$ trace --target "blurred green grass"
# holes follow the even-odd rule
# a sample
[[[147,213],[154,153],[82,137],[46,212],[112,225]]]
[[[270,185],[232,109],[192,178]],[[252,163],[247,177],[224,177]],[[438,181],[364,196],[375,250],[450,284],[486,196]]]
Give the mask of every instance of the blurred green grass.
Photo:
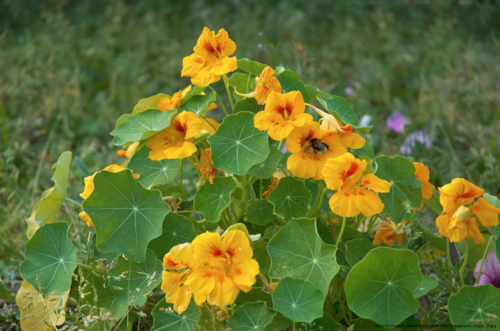
[[[187,4],[180,1],[142,1],[78,2],[62,1],[22,2],[7,0],[0,3],[0,202],[0,260],[21,259],[25,241],[26,220],[42,191],[52,186],[50,168],[62,151],[70,150],[81,159],[91,173],[118,161],[110,134],[119,115],[129,112],[140,98],[162,92],[170,94],[189,85],[189,79],[180,77],[183,57],[189,55],[203,27],[207,26],[214,30],[225,28],[237,45],[236,57],[247,57],[274,66],[282,65],[295,71],[307,82],[327,92],[343,96],[346,87],[351,87],[355,94],[347,96],[359,116],[370,115],[374,126],[370,139],[378,154],[396,155],[405,137],[386,130],[385,119],[396,109],[412,120],[406,131],[421,130],[434,139],[430,151],[418,145],[411,157],[430,166],[433,184],[441,186],[455,177],[464,176],[493,194],[499,194],[500,173],[497,135],[500,101],[500,7],[494,4],[461,6],[453,5],[335,5],[320,1],[191,1]],[[84,171],[73,162],[70,195],[77,195],[83,188]],[[77,211],[67,206],[58,215],[63,219],[77,218]]]

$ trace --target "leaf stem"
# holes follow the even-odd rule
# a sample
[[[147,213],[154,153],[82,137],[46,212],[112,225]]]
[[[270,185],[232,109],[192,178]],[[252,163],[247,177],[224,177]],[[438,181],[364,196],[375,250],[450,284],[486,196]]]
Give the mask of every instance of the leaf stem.
[[[460,268],[459,273],[461,284],[462,287],[465,286],[464,278],[463,277],[463,273],[467,264],[468,257],[469,253],[468,241],[466,238],[465,243],[465,254],[464,259]]]
[[[202,119],[208,124],[216,131],[218,130],[213,126],[213,124],[208,121],[204,116],[199,117]]]
[[[338,248],[341,241],[341,237],[342,238],[346,223],[346,218],[344,215],[343,220],[341,230],[338,237],[336,242],[335,245]]]
[[[228,97],[230,104],[232,112],[234,113],[234,106],[231,94],[229,88],[229,84],[228,79],[226,74],[225,74],[221,77],[223,77],[224,83]]]
[[[77,266],[81,268],[86,269],[97,272],[103,274],[107,274],[107,272],[106,271],[95,268],[94,268],[91,266],[79,263],[77,263]]]
[[[446,238],[446,245],[447,263],[447,267],[449,275],[450,280],[450,284],[453,285],[453,274],[450,255],[450,239],[448,238]]]
[[[224,112],[227,117],[228,113],[218,93],[210,86],[208,86],[215,94]]]
[[[178,184],[184,199],[184,201],[187,201],[187,195],[184,189],[183,184],[183,173],[184,163],[184,159],[181,159],[181,163],[179,175],[179,184]]]
[[[479,281],[481,275],[484,262],[486,258],[487,253],[489,245],[490,245],[491,241],[493,238],[493,236],[490,236],[490,238],[486,247],[484,251],[480,267],[476,280],[474,284],[477,284]]]
[[[278,150],[282,151],[281,150],[282,146],[285,140],[286,139],[282,139],[282,141],[281,139],[278,146]]]
[[[65,200],[70,202],[78,206],[83,209],[82,204],[79,203],[72,199],[68,197],[67,196]]]

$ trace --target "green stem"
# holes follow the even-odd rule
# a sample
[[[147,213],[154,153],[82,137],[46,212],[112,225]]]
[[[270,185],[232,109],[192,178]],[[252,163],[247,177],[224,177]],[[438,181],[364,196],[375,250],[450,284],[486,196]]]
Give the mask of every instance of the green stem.
[[[224,83],[228,97],[230,104],[232,112],[234,113],[234,106],[233,101],[229,88],[229,84],[228,79],[226,74],[225,74],[221,77],[223,77]]]
[[[276,221],[281,225],[285,225],[287,223],[285,219],[277,215],[276,216]]]
[[[278,149],[279,150],[281,151],[282,146],[285,140],[286,139],[283,139],[279,142]]]
[[[480,267],[476,280],[474,284],[477,284],[479,280],[481,275],[484,262],[485,261],[488,250],[489,244],[490,246],[491,241],[493,238],[493,236],[490,236],[490,238],[486,247],[484,251]]]
[[[82,204],[79,203],[72,199],[68,197],[66,197],[66,201],[68,201],[78,206],[83,209]]]
[[[184,161],[185,160],[181,159],[181,163],[179,177],[179,186],[181,191],[183,195],[184,201],[187,201],[187,195],[184,189],[183,184],[183,175]]]
[[[450,251],[450,242],[449,238],[446,238],[446,245],[447,263],[447,267],[449,275],[450,280],[450,284],[454,285],[453,284],[453,275],[451,262]]]
[[[238,220],[239,219],[244,215],[246,208],[247,202],[248,204],[249,195],[248,186],[247,175],[243,175],[242,178],[242,194],[240,206],[240,212],[238,216]]]
[[[213,124],[208,121],[204,116],[199,117],[201,118],[208,124],[216,131],[218,130],[213,126]]]
[[[95,268],[94,268],[91,266],[79,263],[77,263],[77,266],[81,268],[86,269],[100,273],[104,274],[108,274],[107,273],[106,271]]]
[[[346,223],[346,218],[344,215],[343,220],[341,230],[338,237],[336,242],[335,245],[338,248],[341,241],[341,237],[342,238]]]
[[[215,94],[224,112],[227,117],[228,113],[218,93],[210,86],[208,86]]]
[[[466,238],[465,243],[465,254],[464,259],[460,268],[459,273],[461,284],[462,287],[466,285],[465,284],[463,277],[463,273],[467,264],[468,257],[469,253],[468,241]]]

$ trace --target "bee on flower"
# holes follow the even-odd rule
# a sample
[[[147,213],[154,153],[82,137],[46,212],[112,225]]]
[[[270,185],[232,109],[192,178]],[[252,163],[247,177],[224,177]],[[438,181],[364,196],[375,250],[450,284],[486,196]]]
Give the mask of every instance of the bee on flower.
[[[183,58],[183,63],[182,76],[191,77],[192,84],[201,87],[207,86],[220,80],[222,76],[237,69],[237,61],[236,57],[228,57],[236,51],[236,44],[230,39],[226,29],[220,29],[217,35],[207,27],[205,27],[197,42],[192,55]]]
[[[330,207],[335,214],[346,217],[353,217],[361,213],[368,218],[383,211],[384,205],[377,193],[385,193],[389,192],[392,185],[388,182],[379,178],[373,174],[362,175],[367,165],[365,160],[356,159],[351,153],[347,153],[336,158],[328,159],[323,167],[322,174],[328,188],[332,190],[337,190],[330,199],[329,203]]]
[[[321,129],[319,123],[315,122],[309,122],[300,127],[294,128],[288,136],[285,145],[288,151],[292,153],[287,162],[287,169],[291,171],[295,176],[306,178],[323,179],[321,172],[323,167],[327,160],[341,155],[347,152],[347,148],[341,143],[339,135],[330,133]]]
[[[275,140],[281,140],[286,138],[295,127],[299,127],[308,122],[312,122],[313,118],[312,115],[305,113],[305,103],[301,93],[298,91],[294,91],[283,94],[272,91],[268,97],[265,108],[264,110],[257,113],[254,118],[254,124],[257,129],[261,131],[267,131],[271,138]]]
[[[460,242],[467,237],[471,237],[476,244],[482,244],[485,240],[479,229],[479,225],[478,221],[485,227],[493,227],[499,225],[498,217],[500,210],[489,203],[483,196],[485,192],[484,190],[462,178],[454,178],[451,183],[439,188],[440,196],[440,202],[443,207],[442,213],[435,221],[441,235],[450,239],[451,242]]]
[[[82,199],[87,199],[92,193],[94,189],[94,179],[96,175],[99,171],[92,175],[84,178],[85,187],[83,192],[79,194]],[[126,170],[132,171],[116,164],[113,164],[101,170],[102,171],[107,171],[115,173]],[[87,223],[88,227],[93,227],[94,225],[89,215],[84,211],[78,213],[80,218]],[[138,179],[141,176],[138,174],[133,174],[134,178]]]

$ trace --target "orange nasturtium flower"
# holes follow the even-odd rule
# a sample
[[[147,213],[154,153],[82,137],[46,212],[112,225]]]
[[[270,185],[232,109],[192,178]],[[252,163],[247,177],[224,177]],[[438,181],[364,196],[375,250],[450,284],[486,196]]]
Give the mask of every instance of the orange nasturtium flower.
[[[286,140],[286,149],[293,154],[287,159],[287,169],[291,171],[295,176],[301,177],[306,179],[313,178],[318,180],[323,178],[321,171],[326,161],[330,158],[339,156],[347,152],[347,148],[341,144],[339,135],[330,133],[321,129],[319,123],[315,122],[309,122],[302,126],[294,128],[288,136]]]
[[[264,110],[257,113],[254,118],[254,126],[261,131],[267,131],[273,140],[281,140],[287,137],[293,129],[313,120],[312,115],[305,113],[305,104],[302,95],[299,91],[294,91],[283,94],[272,91],[269,96]]]
[[[272,179],[272,181],[270,185],[268,185],[268,189],[263,193],[263,196],[267,199],[272,191],[276,188],[279,182],[280,178],[273,176]]]
[[[201,87],[207,86],[220,80],[221,75],[237,70],[237,61],[236,57],[228,57],[236,51],[236,44],[229,37],[225,29],[220,29],[217,35],[212,31],[205,27],[197,42],[192,55],[183,58],[183,63],[182,76],[191,77],[192,84]]]
[[[149,154],[149,159],[158,161],[165,159],[183,159],[192,155],[197,149],[194,143],[194,138],[202,129],[202,122],[194,113],[183,111],[173,118],[169,126],[148,139],[146,144],[151,150]]]
[[[253,254],[248,237],[243,231],[237,230],[227,232],[221,239],[220,234],[207,232],[196,237],[192,242],[193,250],[193,256],[198,264],[193,273],[186,282],[192,292],[197,296],[207,298],[207,302],[211,305],[215,305],[222,308],[234,302],[240,290],[246,292],[250,291],[256,280],[255,276],[259,273],[259,265],[257,261],[252,258]]]
[[[413,162],[413,166],[414,165],[416,170],[415,174],[417,179],[421,181],[422,185],[422,194],[423,198],[422,203],[420,208],[422,208],[423,207],[424,199],[428,199],[432,198],[433,194],[434,187],[429,181],[430,177],[430,173],[428,168],[422,163],[417,162]]]
[[[171,248],[170,252],[164,256],[163,265],[166,270],[162,274],[162,280],[161,289],[166,294],[165,298],[167,303],[174,304],[174,310],[179,314],[185,311],[188,307],[192,297],[192,293],[189,288],[185,283],[197,264],[193,258],[193,252],[192,245],[188,243],[177,245]],[[204,302],[206,298],[195,296],[195,301],[200,304]]]
[[[126,159],[121,165],[123,168],[127,163],[129,159],[130,159],[137,149],[139,145],[139,142],[135,142],[135,143],[130,144],[126,150],[121,149],[117,151],[117,155],[120,157],[126,157]]]
[[[492,227],[498,225],[498,217],[500,210],[492,205],[485,199],[481,197],[485,192],[484,190],[462,178],[454,178],[451,183],[439,188],[440,196],[440,202],[443,207],[442,213],[435,221],[441,235],[450,239],[451,242],[460,242],[466,237],[471,237],[477,245],[485,241],[485,240],[479,229],[478,220],[484,227]]]
[[[94,189],[94,178],[98,172],[96,172],[92,175],[84,178],[85,187],[83,192],[79,194],[81,198],[85,200],[90,196]],[[107,171],[115,173],[125,170],[129,170],[119,165],[113,164],[101,170],[102,171]],[[89,227],[93,227],[94,225],[89,215],[85,211],[79,212],[79,217],[86,222]],[[138,174],[134,174],[133,177],[137,179],[141,176]]]
[[[218,169],[216,169],[213,165],[211,158],[211,150],[210,148],[206,148],[201,152],[200,157],[200,163],[196,165],[200,171],[203,177],[207,178],[208,176],[210,184],[214,184],[214,177],[216,172],[222,173],[222,170]]]
[[[406,233],[402,228],[408,222],[404,220],[397,225],[391,220],[388,221],[390,223],[384,222],[376,233],[372,244],[378,246],[383,243],[391,248],[394,244],[394,238],[400,244],[402,244]]]
[[[384,193],[389,192],[392,185],[388,182],[379,178],[373,174],[362,175],[367,165],[365,160],[356,159],[351,153],[346,153],[341,156],[334,158],[328,159],[323,168],[322,174],[328,188],[337,191],[330,199],[329,203],[332,210],[335,214],[346,217],[352,217],[357,215],[361,212],[366,217],[382,212],[384,206],[377,192]]]
[[[162,111],[166,111],[179,108],[180,104],[183,96],[181,92],[177,92],[171,97],[173,98],[167,97],[160,97],[158,100],[156,108]]]
[[[242,94],[235,90],[236,93],[242,96],[251,98],[255,98],[258,104],[263,105],[266,101],[270,93],[273,91],[280,93],[282,92],[282,88],[280,83],[278,79],[274,75],[274,71],[270,66],[264,68],[260,76],[256,76],[255,80],[257,84],[255,91],[247,94]]]

